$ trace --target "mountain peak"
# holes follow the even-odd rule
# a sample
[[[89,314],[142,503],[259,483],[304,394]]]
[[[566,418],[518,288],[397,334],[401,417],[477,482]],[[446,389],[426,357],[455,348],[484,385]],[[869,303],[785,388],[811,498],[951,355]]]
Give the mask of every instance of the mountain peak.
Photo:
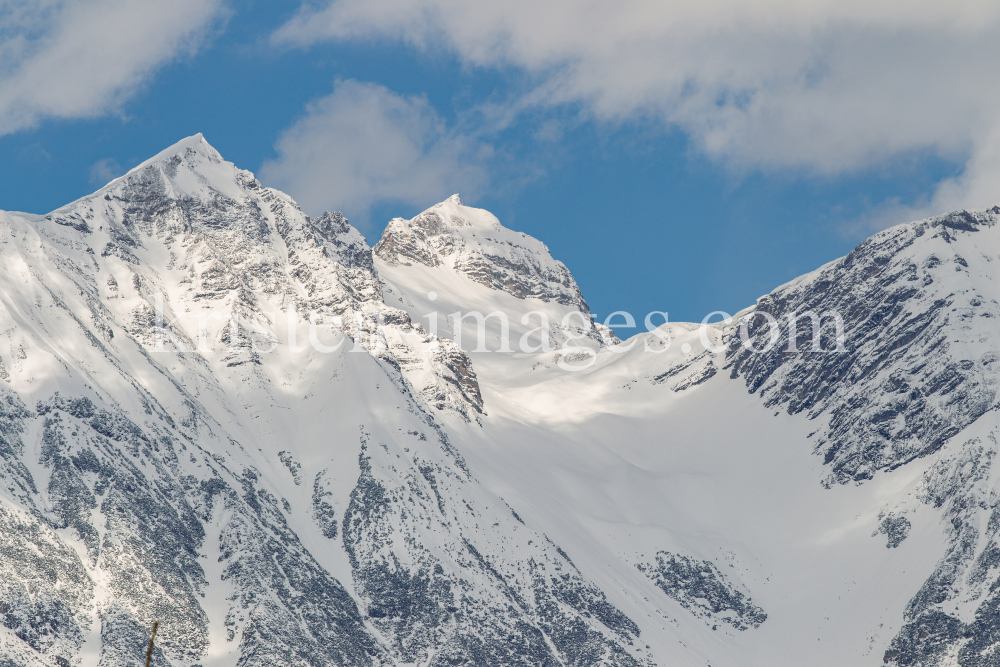
[[[475,228],[509,232],[526,238],[526,235],[516,233],[503,227],[499,220],[489,211],[465,205],[458,194],[454,194],[443,201],[427,209],[409,221],[397,217],[393,222],[407,226],[436,233],[440,230],[466,228],[470,227]]]
[[[134,169],[140,169],[150,164],[166,161],[173,156],[183,154],[190,150],[194,151],[203,155],[222,159],[218,151],[207,142],[200,132],[180,140],[156,154],[139,165]]]
[[[121,183],[147,179],[142,175],[152,168],[160,173],[168,188],[174,196],[185,196],[207,201],[214,198],[218,193],[234,199],[241,199],[245,196],[248,184],[253,190],[260,187],[251,173],[240,169],[230,162],[226,161],[218,151],[206,141],[200,132],[179,141],[130,170],[127,174],[113,181],[103,188],[102,192],[119,188]]]
[[[534,298],[573,307],[585,312],[589,310],[572,275],[563,263],[553,258],[547,246],[536,238],[507,228],[489,211],[464,205],[456,194],[409,220],[396,218],[391,221],[373,250],[375,255],[388,267],[408,267],[418,265],[459,275],[488,288],[506,293],[521,299]],[[434,280],[447,281],[443,274]]]

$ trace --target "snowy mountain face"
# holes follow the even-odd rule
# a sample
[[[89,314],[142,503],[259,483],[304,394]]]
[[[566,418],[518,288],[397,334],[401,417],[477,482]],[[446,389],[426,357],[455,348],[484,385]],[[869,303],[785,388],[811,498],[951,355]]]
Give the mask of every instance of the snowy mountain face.
[[[1000,342],[992,334],[992,323],[1000,314],[1000,291],[993,287],[993,262],[999,260],[990,233],[1000,219],[1000,207],[981,213],[960,213],[882,232],[864,242],[846,257],[761,299],[747,331],[750,347],[734,336],[726,355],[732,377],[743,376],[749,389],[761,393],[767,407],[785,407],[790,414],[805,413],[811,418],[823,417],[824,426],[817,434],[816,448],[831,467],[831,481],[868,480],[879,469],[891,469],[933,452],[996,405],[999,373],[993,364],[1000,359]],[[795,331],[799,351],[790,354],[787,345],[773,347],[763,355],[754,353],[774,336],[789,341],[789,314],[799,313]],[[837,322],[827,314],[840,313],[843,353],[813,354],[813,341],[825,350],[837,349]],[[814,313],[820,325],[814,338],[814,319],[804,313]]]
[[[409,221],[398,218],[391,220],[381,239],[374,248],[374,254],[390,266],[419,264],[430,267],[448,265],[455,271],[484,286],[510,294],[521,299],[534,298],[544,302],[553,301],[585,312],[589,310],[575,281],[565,265],[552,258],[547,247],[532,237],[506,229],[488,212],[463,206],[458,194]]]
[[[831,468],[827,483],[869,480],[880,470],[891,470],[944,449],[926,472],[916,499],[945,511],[949,551],[903,611],[906,623],[884,656],[889,663],[987,665],[1000,660],[995,640],[1000,627],[998,583],[1000,515],[992,462],[997,447],[993,413],[997,409],[1000,374],[995,364],[1000,358],[994,323],[1000,314],[1000,292],[994,283],[1000,250],[996,235],[1000,206],[984,212],[961,212],[888,230],[868,239],[848,256],[758,301],[757,310],[772,315],[774,325],[760,315],[758,329],[747,328],[751,345],[769,339],[772,328],[788,340],[788,312],[843,312],[843,353],[825,355],[774,349],[759,355],[733,339],[726,354],[732,378],[742,376],[751,391],[757,391],[767,407],[783,407],[790,414],[804,413],[819,423],[813,448]],[[877,530],[896,548],[912,526],[905,514],[913,507],[885,514]],[[836,348],[836,324],[829,321],[817,327],[819,344]],[[813,337],[809,319],[796,347],[810,346]]]
[[[1000,549],[997,390],[998,210],[960,213],[882,231],[845,257],[776,290],[726,324],[669,323],[623,340],[593,321],[573,275],[542,244],[452,197],[411,220],[394,219],[374,248],[337,212],[310,219],[291,199],[223,160],[199,135],[182,141],[92,195],[45,216],[0,212],[0,617],[0,662],[5,665],[139,665],[154,621],[161,623],[153,662],[158,665],[527,665],[989,665],[997,662]]]

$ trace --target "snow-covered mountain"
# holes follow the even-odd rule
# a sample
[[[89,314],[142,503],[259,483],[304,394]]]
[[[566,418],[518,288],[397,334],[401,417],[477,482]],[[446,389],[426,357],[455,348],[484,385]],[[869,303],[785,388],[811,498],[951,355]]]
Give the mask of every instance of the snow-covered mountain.
[[[885,230],[847,256],[768,294],[728,324],[666,324],[623,341],[592,319],[576,281],[544,245],[452,197],[410,220],[394,219],[374,248],[337,212],[311,219],[289,198],[227,162],[200,135],[183,140],[95,193],[45,216],[0,212],[0,573],[0,664],[133,666],[142,660],[151,624],[158,620],[156,665],[497,665],[990,665],[1000,660],[1000,543],[997,398],[1000,351],[992,326],[1000,311],[1000,210],[963,212]]]

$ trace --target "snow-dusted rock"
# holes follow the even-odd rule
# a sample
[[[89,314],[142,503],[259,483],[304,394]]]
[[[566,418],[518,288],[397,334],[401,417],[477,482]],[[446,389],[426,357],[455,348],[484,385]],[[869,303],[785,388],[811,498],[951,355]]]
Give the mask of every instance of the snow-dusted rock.
[[[564,264],[552,258],[550,251],[543,243],[523,233],[515,232],[502,226],[495,216],[484,210],[465,206],[456,194],[409,220],[398,218],[391,220],[374,250],[375,255],[391,266],[417,264],[433,267],[445,266],[484,286],[505,292],[521,299],[530,297],[574,307],[587,314],[589,310],[574,279]]]

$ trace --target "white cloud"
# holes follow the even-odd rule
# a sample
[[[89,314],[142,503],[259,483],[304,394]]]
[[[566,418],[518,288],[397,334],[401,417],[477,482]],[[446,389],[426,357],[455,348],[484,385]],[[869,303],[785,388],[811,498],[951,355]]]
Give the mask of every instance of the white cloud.
[[[895,200],[882,203],[873,213],[858,221],[846,230],[853,235],[874,231],[898,224],[921,219],[960,209],[984,209],[1000,203],[1000,125],[978,140],[960,175],[940,181],[926,199],[910,204],[903,204]]]
[[[614,122],[648,117],[685,130],[702,150],[733,168],[797,170],[815,174],[838,174],[868,168],[904,154],[929,152],[953,160],[969,160],[966,174],[955,182],[943,183],[929,207],[1000,201],[1000,149],[988,148],[1000,124],[1000,45],[1000,2],[943,3],[936,0],[768,0],[648,1],[617,3],[571,0],[511,0],[500,3],[469,3],[462,0],[336,0],[319,10],[308,4],[273,36],[274,42],[302,46],[323,40],[395,39],[422,50],[451,52],[470,66],[517,67],[531,74],[536,84],[518,103],[530,106],[577,105],[593,118]]]
[[[103,186],[122,174],[123,172],[118,162],[113,158],[104,158],[92,164],[89,170],[89,180],[92,185]]]
[[[260,171],[264,181],[289,193],[312,215],[334,208],[363,219],[372,203],[391,200],[418,205],[429,205],[458,192],[472,196],[487,182],[482,164],[491,157],[490,147],[450,131],[424,98],[400,96],[382,86],[349,80],[337,83],[333,93],[308,105],[304,116],[283,133],[276,144],[278,158],[263,165]]]
[[[212,23],[222,14],[223,0],[171,0],[167,3],[148,0],[0,0],[0,136],[30,127],[47,117],[62,118],[92,117],[115,110],[157,67],[174,58],[195,52]]]

